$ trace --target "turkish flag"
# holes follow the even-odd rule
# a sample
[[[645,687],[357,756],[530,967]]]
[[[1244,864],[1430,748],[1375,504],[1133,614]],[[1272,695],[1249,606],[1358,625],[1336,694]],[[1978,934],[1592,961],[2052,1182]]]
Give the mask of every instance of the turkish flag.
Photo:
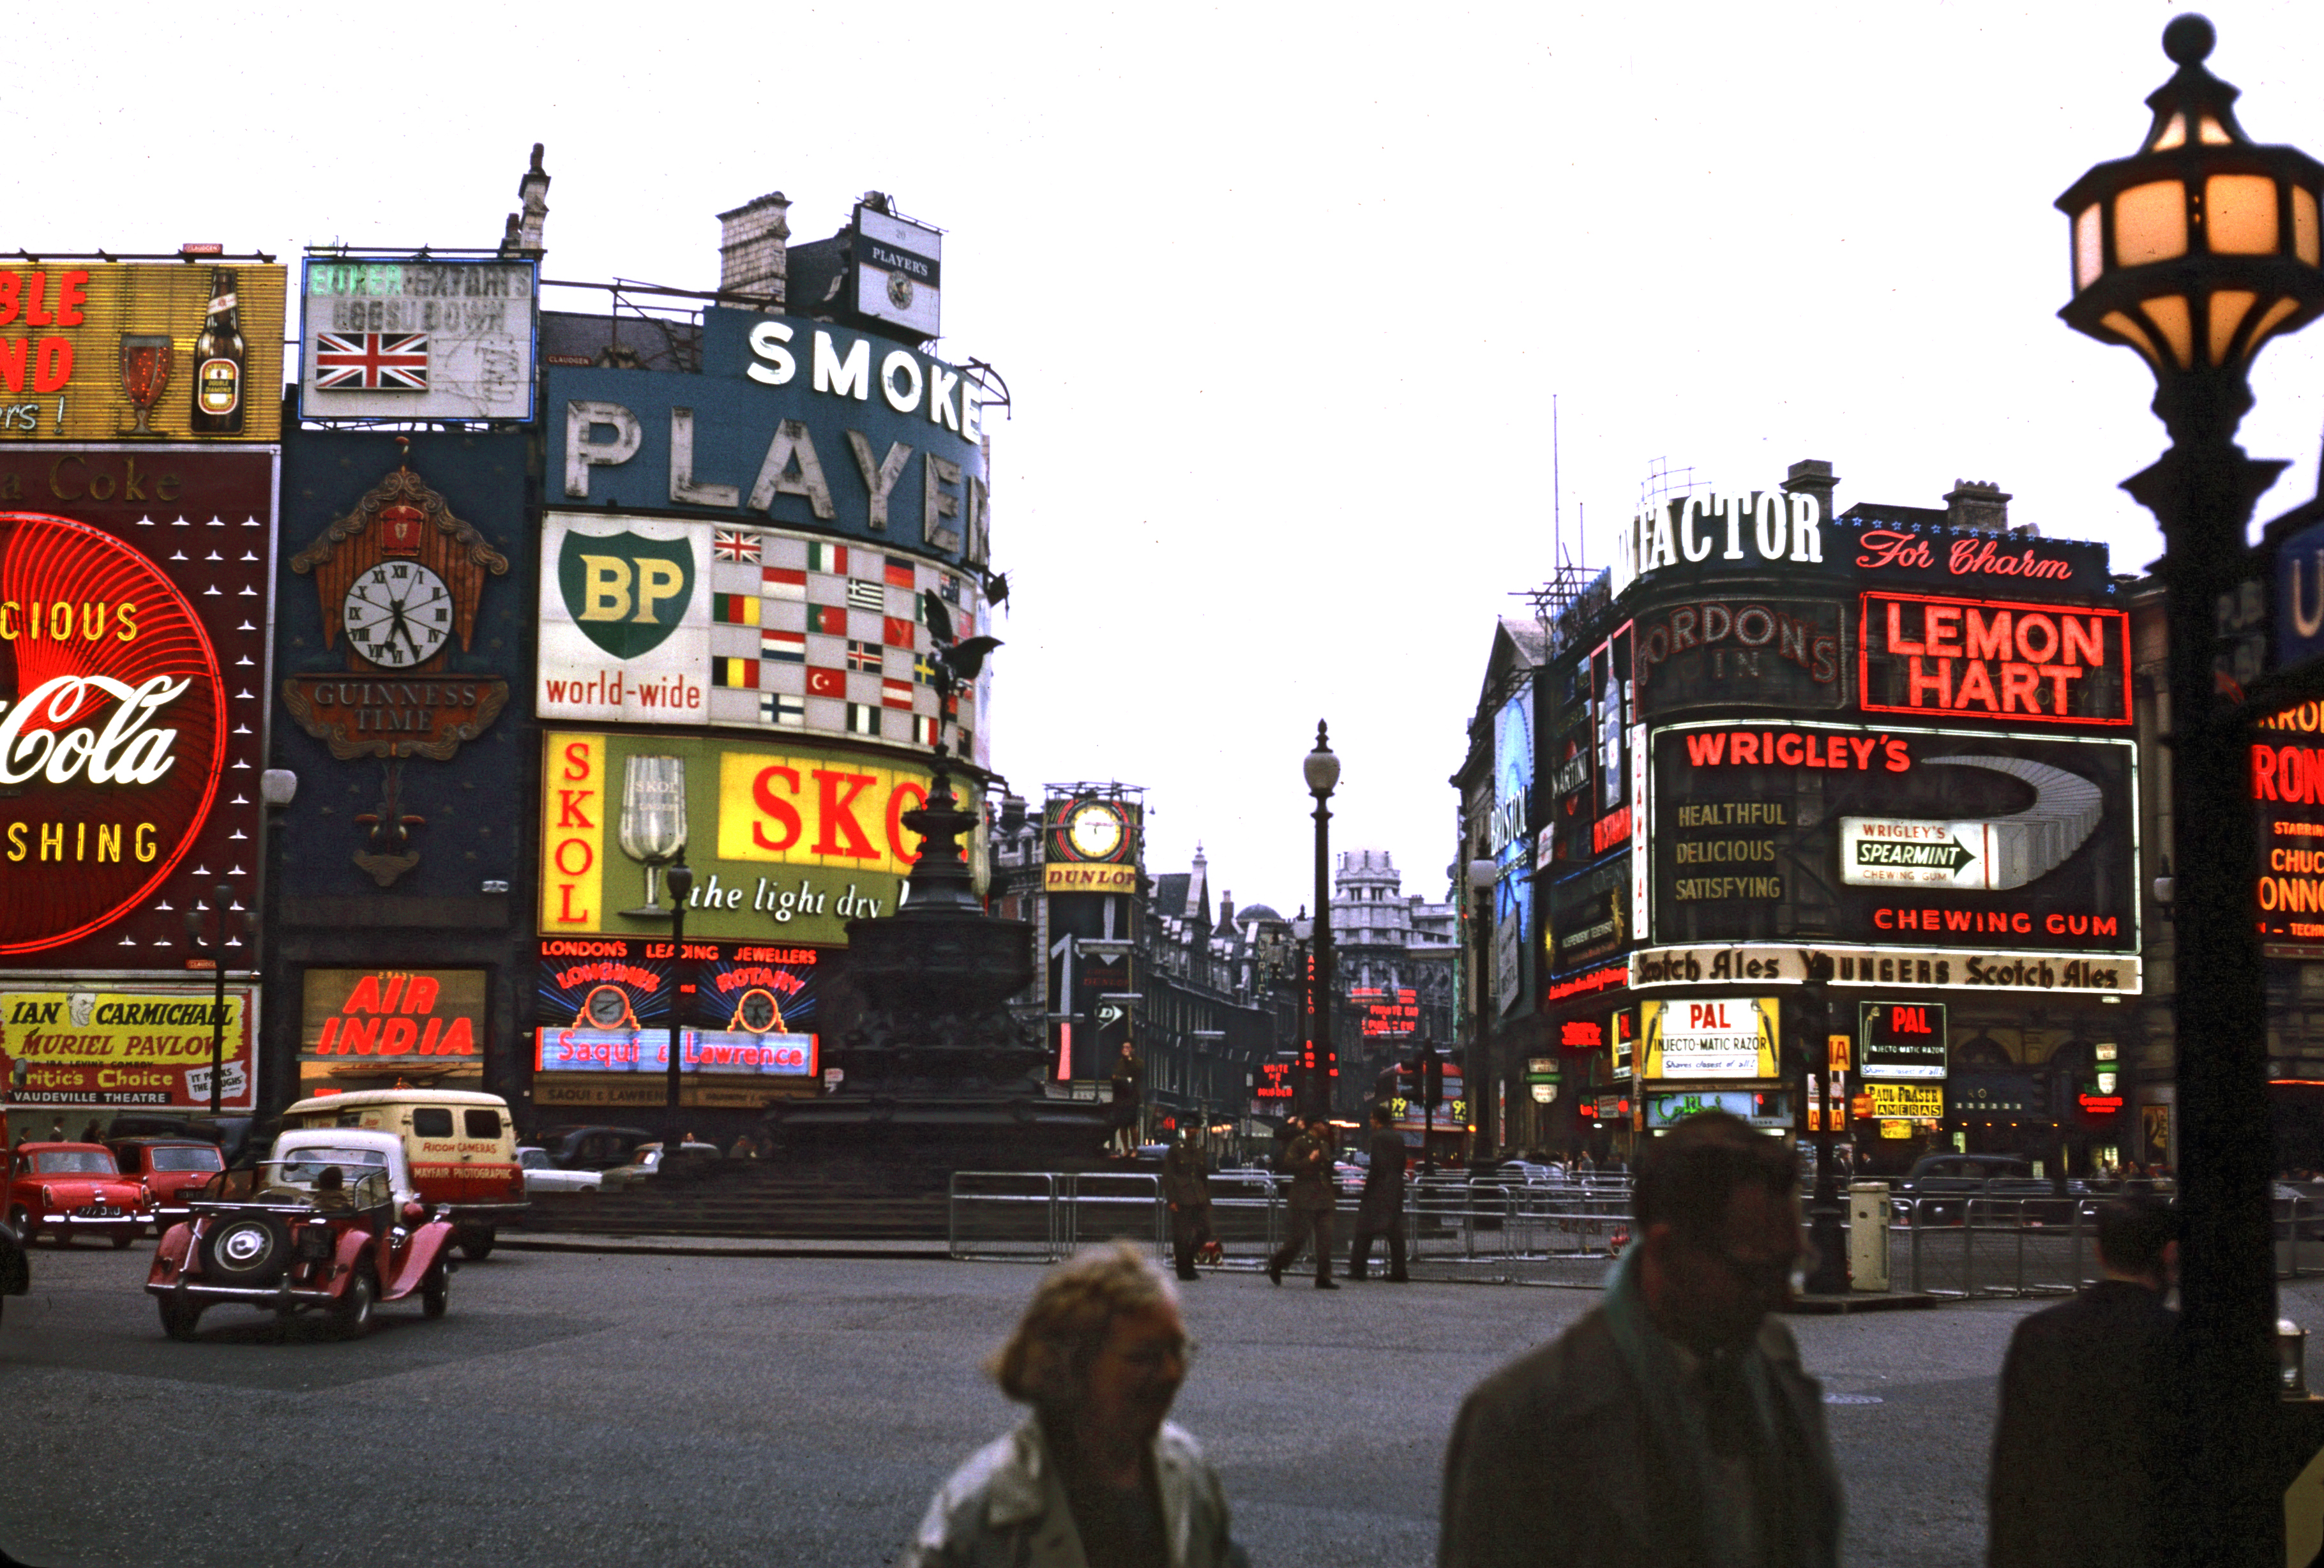
[[[846,689],[844,672],[836,669],[810,667],[807,673],[807,688],[808,695],[838,698],[844,697]]]

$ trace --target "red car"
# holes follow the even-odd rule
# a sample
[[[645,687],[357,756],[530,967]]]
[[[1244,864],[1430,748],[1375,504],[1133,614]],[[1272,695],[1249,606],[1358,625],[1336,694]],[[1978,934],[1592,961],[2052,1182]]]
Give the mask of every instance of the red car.
[[[401,1142],[392,1135],[356,1131],[336,1134],[339,1147],[302,1147],[277,1159],[218,1174],[192,1201],[192,1219],[171,1227],[157,1248],[145,1288],[156,1298],[164,1332],[173,1340],[192,1341],[206,1307],[233,1302],[272,1312],[283,1322],[306,1310],[324,1313],[342,1337],[357,1337],[369,1329],[377,1303],[419,1296],[426,1318],[439,1318],[447,1312],[454,1226],[411,1198],[399,1199],[393,1183],[402,1176]]]
[[[116,1249],[128,1247],[152,1220],[151,1197],[137,1178],[123,1176],[111,1151],[95,1143],[25,1142],[12,1151],[7,1204],[9,1222],[28,1242],[46,1234],[62,1245],[83,1234],[107,1235]]]
[[[106,1147],[114,1152],[123,1175],[140,1181],[150,1195],[156,1231],[163,1231],[190,1214],[189,1200],[216,1174],[225,1168],[224,1154],[217,1145],[198,1139],[161,1137],[133,1137],[107,1140]]]

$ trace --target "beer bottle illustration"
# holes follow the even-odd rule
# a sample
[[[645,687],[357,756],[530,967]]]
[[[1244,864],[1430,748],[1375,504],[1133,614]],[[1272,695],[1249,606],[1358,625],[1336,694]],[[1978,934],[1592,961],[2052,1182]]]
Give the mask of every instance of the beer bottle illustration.
[[[246,346],[239,327],[236,272],[232,269],[216,269],[213,278],[213,291],[204,327],[195,344],[190,429],[197,434],[238,435],[244,428]]]

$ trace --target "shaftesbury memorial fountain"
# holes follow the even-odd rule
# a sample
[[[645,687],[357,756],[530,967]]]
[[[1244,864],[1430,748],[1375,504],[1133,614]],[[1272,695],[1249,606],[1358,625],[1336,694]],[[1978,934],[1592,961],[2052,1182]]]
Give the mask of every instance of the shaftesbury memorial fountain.
[[[937,745],[927,805],[900,820],[924,838],[903,905],[894,915],[849,923],[849,977],[861,1008],[825,1058],[844,1073],[835,1093],[781,1108],[774,1129],[796,1168],[817,1169],[851,1185],[926,1188],[954,1170],[1070,1169],[1093,1164],[1105,1135],[1106,1108],[1093,1102],[1052,1099],[1044,1089],[1047,1053],[1037,1028],[1013,1019],[1007,1003],[1034,975],[1029,923],[989,916],[976,895],[962,842],[976,824],[953,796],[946,748]],[[954,645],[943,604],[927,595],[929,624],[939,647],[938,686],[946,697],[955,679],[973,678],[993,640],[977,637]]]

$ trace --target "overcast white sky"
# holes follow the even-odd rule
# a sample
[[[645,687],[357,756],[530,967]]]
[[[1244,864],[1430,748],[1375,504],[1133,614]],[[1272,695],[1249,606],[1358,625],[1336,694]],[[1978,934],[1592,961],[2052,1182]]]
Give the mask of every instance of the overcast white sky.
[[[2048,534],[2107,540],[2125,571],[2157,552],[2152,521],[2115,487],[2162,448],[2144,365],[2065,328],[2066,222],[2050,204],[2089,164],[2135,150],[2172,6],[2141,4],[1094,7],[889,4],[759,8],[501,5],[336,11],[250,2],[229,7],[43,10],[25,37],[50,66],[14,73],[5,189],[11,246],[162,251],[196,238],[287,253],[310,243],[493,244],[532,141],[547,143],[549,276],[715,285],[718,211],[774,188],[790,196],[795,239],[829,235],[867,187],[946,229],[946,355],[991,360],[1016,392],[1015,419],[994,420],[994,550],[1016,588],[995,665],[994,762],[1027,794],[1047,780],[1113,777],[1149,788],[1152,870],[1181,869],[1202,838],[1216,886],[1291,910],[1309,895],[1311,827],[1297,764],[1323,715],[1344,758],[1334,844],[1384,846],[1432,898],[1453,853],[1452,790],[1496,616],[1552,568],[1550,400],[1559,398],[1567,532],[1586,509],[1596,564],[1654,457],[1690,466],[1721,491],[1771,487],[1800,457],[1833,461],[1840,496],[1934,506],[1957,476],[1997,480]],[[2324,153],[2324,14],[2313,4],[2210,5],[2246,130]],[[2324,332],[2267,349],[2244,445],[2296,464],[2260,516],[2311,494],[2324,418]]]

